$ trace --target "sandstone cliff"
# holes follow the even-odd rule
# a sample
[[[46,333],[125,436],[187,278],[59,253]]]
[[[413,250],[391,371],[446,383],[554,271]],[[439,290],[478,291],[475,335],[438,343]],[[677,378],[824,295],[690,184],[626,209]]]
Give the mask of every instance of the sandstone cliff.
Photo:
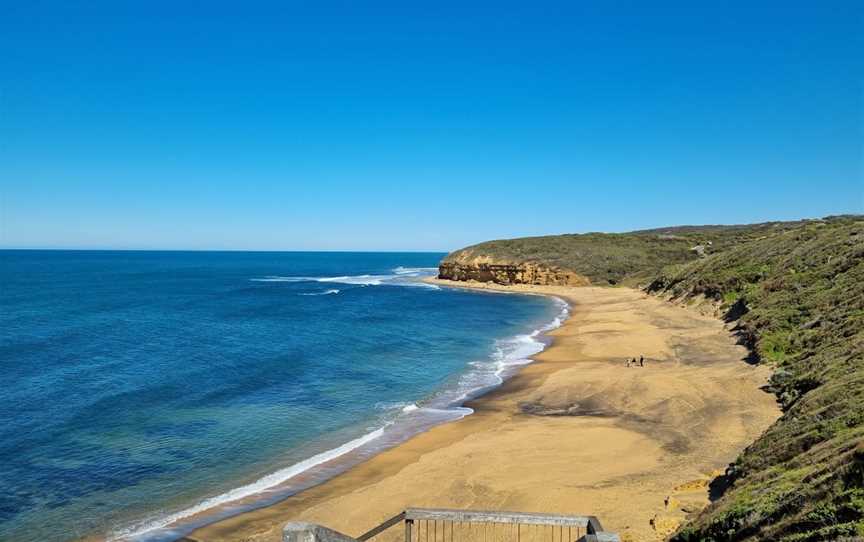
[[[469,258],[464,258],[444,260],[439,266],[439,278],[452,280],[463,281],[473,280],[483,282],[492,282],[505,285],[516,284],[562,285],[581,286],[591,284],[589,279],[572,271],[532,262],[511,263],[495,261],[485,257]]]

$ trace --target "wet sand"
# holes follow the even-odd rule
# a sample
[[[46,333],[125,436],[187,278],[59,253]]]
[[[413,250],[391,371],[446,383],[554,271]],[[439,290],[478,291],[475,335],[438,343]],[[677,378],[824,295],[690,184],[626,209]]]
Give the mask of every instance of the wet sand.
[[[660,540],[687,515],[708,504],[707,482],[780,415],[772,395],[758,389],[767,382],[768,369],[746,364],[746,349],[738,346],[719,320],[627,288],[514,286],[506,287],[436,281],[442,285],[469,286],[559,296],[571,303],[571,318],[550,334],[554,343],[500,388],[469,404],[476,413],[461,420],[436,427],[378,455],[324,483],[271,506],[245,513],[196,530],[189,538],[204,541],[280,541],[282,524],[294,520],[316,522],[356,537],[409,506],[505,510],[598,516],[606,530],[617,531],[624,540]],[[645,367],[625,367],[625,358],[645,355]],[[397,540],[402,531],[393,529],[375,540]]]

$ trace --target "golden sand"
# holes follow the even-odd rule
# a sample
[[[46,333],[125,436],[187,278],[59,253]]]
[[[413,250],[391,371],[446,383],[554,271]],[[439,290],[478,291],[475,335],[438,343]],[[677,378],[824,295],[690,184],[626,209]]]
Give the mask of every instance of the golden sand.
[[[199,529],[189,537],[205,541],[280,541],[281,525],[292,520],[313,521],[355,537],[409,506],[525,511],[598,516],[606,530],[617,531],[624,540],[660,540],[685,517],[708,503],[707,481],[730,462],[780,415],[772,395],[758,389],[766,383],[767,369],[745,364],[746,353],[718,320],[627,288],[514,286],[506,287],[475,284],[469,286],[558,296],[571,302],[571,318],[551,334],[554,343],[499,389],[470,404],[476,413],[456,422],[438,426],[351,469],[329,481],[269,507],[236,516]],[[645,367],[625,368],[625,358],[645,355]],[[391,538],[401,535],[393,528]]]

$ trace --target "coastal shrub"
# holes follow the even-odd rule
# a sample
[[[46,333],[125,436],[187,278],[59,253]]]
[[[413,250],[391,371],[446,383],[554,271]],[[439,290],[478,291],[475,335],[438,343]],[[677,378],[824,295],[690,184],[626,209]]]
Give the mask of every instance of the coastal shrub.
[[[722,298],[724,305],[730,306],[737,302],[738,300],[742,298],[742,293],[737,290],[732,290],[724,293]]]
[[[626,233],[600,233],[570,234],[489,241],[457,250],[446,257],[441,263],[469,262],[477,256],[501,264],[519,265],[525,263],[537,263],[574,272],[588,278],[594,283],[608,285],[636,285],[657,277],[658,272],[674,273],[676,266],[695,265],[705,260],[694,247],[708,247],[707,254],[720,253],[758,238],[801,227],[810,221],[778,222],[741,226],[685,226],[644,230]],[[724,270],[725,279],[718,285],[706,282],[703,294],[710,298],[719,298],[720,293],[739,289],[743,291],[747,285],[756,283],[771,272],[770,262],[752,262],[740,260],[735,269]]]
[[[759,341],[759,351],[762,358],[766,361],[775,365],[780,365],[786,360],[792,350],[792,343],[793,339],[792,332],[788,330],[779,330],[770,332],[764,334]]]
[[[651,280],[646,290],[685,299],[710,294],[726,308],[728,317],[761,362],[776,367],[768,388],[776,394],[785,413],[758,439],[743,452],[729,468],[731,482],[726,493],[673,536],[671,540],[751,540],[820,541],[860,535],[864,517],[864,221],[859,217],[837,217],[814,223],[798,223],[792,227],[780,227],[766,236],[719,250],[699,261],[664,270]],[[746,310],[733,313],[729,308],[746,300]]]

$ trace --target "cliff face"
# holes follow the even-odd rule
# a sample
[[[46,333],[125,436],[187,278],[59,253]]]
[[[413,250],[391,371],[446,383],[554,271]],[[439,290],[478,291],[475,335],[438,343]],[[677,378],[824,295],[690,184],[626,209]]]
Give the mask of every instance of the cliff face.
[[[575,272],[534,263],[495,263],[491,261],[445,261],[439,265],[439,278],[460,281],[473,280],[483,282],[492,282],[505,285],[514,284],[563,285],[581,286],[590,284],[590,280]]]

